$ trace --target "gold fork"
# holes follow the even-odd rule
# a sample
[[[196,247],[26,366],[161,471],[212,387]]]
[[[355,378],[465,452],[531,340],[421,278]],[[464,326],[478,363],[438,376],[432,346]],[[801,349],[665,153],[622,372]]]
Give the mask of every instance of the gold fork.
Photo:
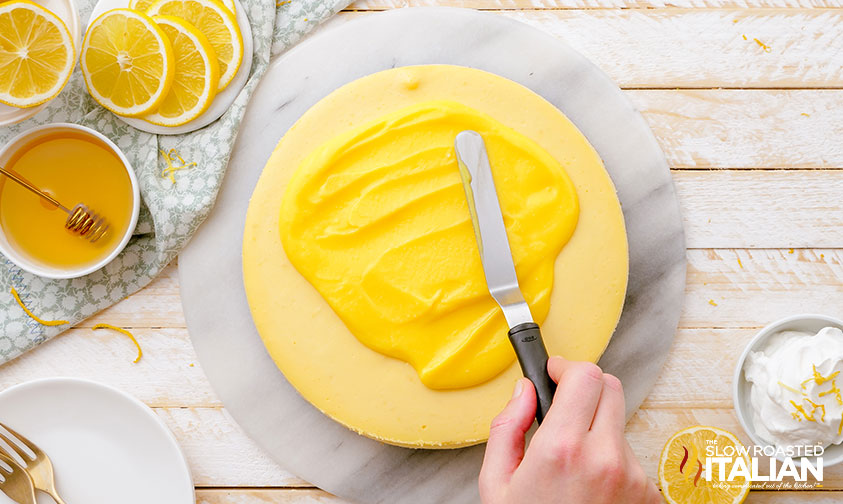
[[[44,492],[51,496],[57,504],[65,504],[58,494],[55,487],[54,473],[52,463],[46,454],[30,441],[7,426],[1,423],[0,426],[4,429],[26,447],[34,454],[34,459],[14,442],[0,432],[0,437],[25,463],[24,469],[30,476],[35,488]],[[5,451],[0,446],[0,455]],[[11,456],[11,453],[5,454]]]
[[[18,504],[36,504],[35,490],[32,479],[20,465],[11,458],[0,452],[0,462],[4,462],[12,469],[9,471],[0,463],[0,475],[3,479],[0,483],[0,489],[10,498]]]

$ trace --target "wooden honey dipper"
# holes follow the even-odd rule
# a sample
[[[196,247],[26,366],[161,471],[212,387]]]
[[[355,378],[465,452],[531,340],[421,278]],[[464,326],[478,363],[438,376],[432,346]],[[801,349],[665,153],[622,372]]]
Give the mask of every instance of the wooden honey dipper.
[[[68,217],[65,223],[65,228],[78,235],[85,238],[93,243],[97,241],[107,233],[109,226],[103,217],[93,212],[89,207],[81,203],[77,204],[73,209],[69,209],[63,205],[57,200],[16,174],[7,170],[0,165],[0,174],[2,174],[39,196],[51,204],[67,213]]]

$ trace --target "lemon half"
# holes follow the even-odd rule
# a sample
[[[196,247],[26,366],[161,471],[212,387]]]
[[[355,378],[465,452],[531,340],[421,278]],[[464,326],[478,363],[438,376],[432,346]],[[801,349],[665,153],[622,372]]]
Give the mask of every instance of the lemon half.
[[[56,96],[64,87],[72,73],[75,61],[75,49],[70,32],[61,19],[45,8],[26,0],[17,0],[6,2],[0,2],[0,102],[16,107],[23,108],[33,107],[45,102]]]
[[[714,474],[704,474],[707,455],[706,448],[715,446],[721,451],[742,448],[742,444],[734,434],[719,428],[703,426],[695,426],[678,432],[668,440],[661,454],[659,468],[659,479],[665,499],[672,504],[740,504],[745,500],[750,490],[750,481],[742,477],[736,478],[736,481],[720,481],[718,471],[713,469]],[[733,462],[725,465],[727,478]],[[743,453],[744,461],[749,465],[749,458]]]
[[[146,11],[150,16],[166,15],[173,16],[183,19],[195,27],[206,36],[217,55],[220,72],[218,89],[222,90],[232,81],[242,61],[244,48],[242,36],[234,15],[221,3],[217,0],[159,0]]]
[[[154,16],[154,20],[167,36],[171,43],[175,60],[175,73],[170,91],[156,112],[142,117],[148,122],[164,126],[176,126],[184,124],[201,115],[209,106],[216,95],[219,78],[219,69],[216,53],[205,36],[197,29],[182,19],[171,16]]]
[[[114,9],[103,14],[91,23],[86,33],[80,58],[83,75],[90,94],[100,104],[118,115],[133,117],[144,115],[157,109],[169,92],[174,75],[174,55],[169,40],[160,27],[147,15],[130,9]]]

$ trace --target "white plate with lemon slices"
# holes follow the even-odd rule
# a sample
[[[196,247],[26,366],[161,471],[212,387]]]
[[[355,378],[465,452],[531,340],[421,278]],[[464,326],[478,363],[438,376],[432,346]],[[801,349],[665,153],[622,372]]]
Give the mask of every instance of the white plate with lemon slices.
[[[33,95],[40,95],[31,100],[25,97],[18,96],[14,100],[10,95],[6,101],[0,95],[0,127],[14,124],[32,117],[43,109],[51,99],[57,96],[66,83],[74,67],[81,41],[81,32],[79,19],[73,0],[31,0],[41,8],[36,7],[36,11],[44,16],[36,16],[45,24],[38,30],[25,30],[30,34],[39,33],[43,34],[50,31],[49,25],[53,24],[57,30],[67,34],[67,41],[72,47],[69,51],[71,60],[68,65],[58,71],[61,75],[57,75],[55,84],[49,92],[42,93],[33,90]],[[26,50],[36,49],[38,41],[29,39]],[[0,79],[7,82],[16,81],[16,77],[8,77],[0,75]],[[8,14],[8,10],[12,4],[6,4],[0,17]],[[50,50],[50,54],[58,54],[55,50]],[[12,105],[12,101],[16,101],[18,105]],[[48,45],[54,42],[47,40]]]
[[[217,41],[212,41],[202,35],[202,28],[199,22],[187,23],[171,9],[163,8],[156,9],[156,2],[149,0],[132,0],[132,6],[153,16],[163,15],[156,24],[162,31],[148,34],[152,41],[165,36],[172,42],[177,35],[183,47],[192,47],[191,51],[181,50],[183,54],[188,53],[195,64],[200,65],[206,72],[202,81],[206,87],[195,90],[198,97],[189,110],[184,110],[175,92],[171,94],[162,87],[157,95],[153,92],[143,106],[135,107],[113,102],[106,96],[97,96],[97,84],[92,72],[86,71],[92,59],[86,59],[86,50],[96,44],[93,28],[108,29],[102,22],[113,9],[128,9],[130,0],[100,0],[92,11],[89,26],[82,45],[80,62],[88,89],[94,99],[130,126],[149,133],[165,135],[184,134],[204,127],[216,120],[230,107],[247,81],[252,64],[253,44],[249,20],[244,8],[239,0],[191,0],[206,3],[210,9],[214,4],[223,5],[230,11],[233,7],[235,12],[231,19],[236,19],[240,40],[234,40],[233,45],[242,45],[242,56],[237,62],[236,53],[227,62],[220,57],[217,70],[210,69],[203,47],[207,48],[209,44],[216,47]],[[134,19],[131,13],[123,11],[127,19],[140,25],[149,21],[148,17],[138,16]],[[208,89],[207,81],[217,79],[222,89],[218,91]],[[138,113],[153,102],[157,103],[156,108]],[[178,58],[178,48],[170,47],[176,54],[170,57]],[[174,80],[178,81],[178,65],[176,65]],[[193,116],[187,122],[180,119]]]

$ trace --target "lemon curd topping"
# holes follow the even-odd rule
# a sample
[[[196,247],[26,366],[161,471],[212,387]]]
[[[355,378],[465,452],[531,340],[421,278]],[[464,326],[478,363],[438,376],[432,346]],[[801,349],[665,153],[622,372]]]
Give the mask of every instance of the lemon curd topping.
[[[284,248],[293,265],[322,295],[358,339],[371,349],[412,364],[425,386],[436,389],[470,387],[494,377],[511,364],[515,357],[507,338],[507,323],[487,288],[453,145],[456,134],[466,129],[478,131],[485,139],[499,198],[522,291],[537,322],[541,323],[548,313],[555,258],[574,232],[579,212],[575,187],[558,162],[533,141],[472,108],[450,101],[430,101],[407,107],[337,136],[318,148],[303,162],[289,184],[281,207],[280,230]]]

